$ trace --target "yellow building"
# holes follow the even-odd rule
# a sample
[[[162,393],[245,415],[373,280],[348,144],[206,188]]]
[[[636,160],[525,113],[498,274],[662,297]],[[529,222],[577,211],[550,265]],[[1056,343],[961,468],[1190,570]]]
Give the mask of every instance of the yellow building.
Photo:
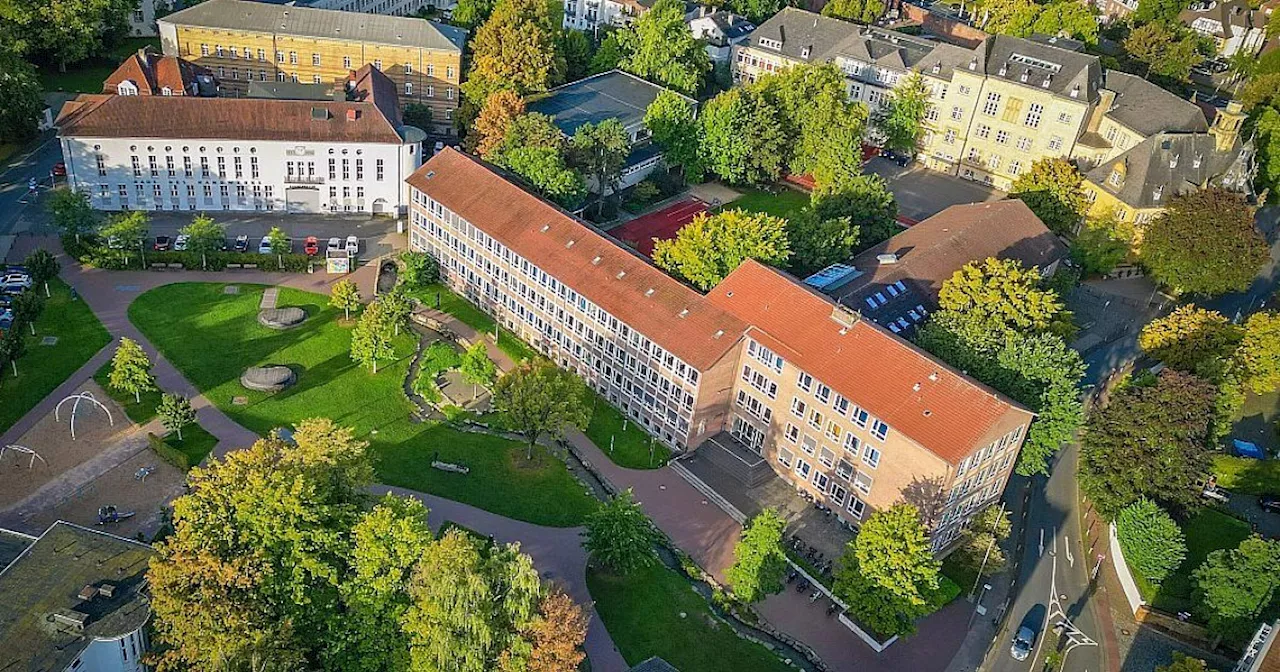
[[[1150,137],[1162,132],[1202,133],[1209,130],[1205,115],[1197,105],[1137,76],[1117,71],[1109,71],[1104,74],[1104,86],[1070,157],[1083,169],[1088,170],[1123,153]]]
[[[421,19],[317,9],[237,0],[210,0],[159,19],[158,23],[164,54],[187,59],[217,74],[223,95],[245,96],[250,81],[278,81],[341,87],[362,65],[371,64],[395,83],[402,104],[426,104],[432,111],[432,131],[451,133],[453,116],[460,99],[461,58],[467,31]]]
[[[1086,173],[1084,185],[1092,216],[1103,216],[1112,212],[1120,221],[1134,223],[1140,236],[1142,225],[1161,213],[1173,195],[1214,186],[1251,193],[1253,146],[1240,140],[1240,132],[1245,116],[1239,103],[1234,102],[1219,113],[1207,132],[1163,132],[1155,134]]]

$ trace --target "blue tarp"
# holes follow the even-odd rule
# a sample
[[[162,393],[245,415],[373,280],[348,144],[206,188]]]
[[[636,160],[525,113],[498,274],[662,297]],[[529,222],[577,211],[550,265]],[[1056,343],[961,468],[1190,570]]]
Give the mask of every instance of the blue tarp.
[[[1243,457],[1258,459],[1264,459],[1264,453],[1256,444],[1238,439],[1233,439],[1233,444],[1236,454]]]

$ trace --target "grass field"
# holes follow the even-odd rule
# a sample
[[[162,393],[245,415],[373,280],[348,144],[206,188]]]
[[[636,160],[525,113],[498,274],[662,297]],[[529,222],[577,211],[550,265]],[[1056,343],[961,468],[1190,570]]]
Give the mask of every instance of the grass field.
[[[721,209],[729,209],[736,208],[754,212],[762,212],[785,218],[789,217],[794,213],[809,205],[810,199],[809,195],[789,188],[781,188],[781,192],[776,195],[762,190],[752,189],[747,190],[738,198],[724,205]]]
[[[1263,494],[1280,494],[1280,460],[1275,459],[1259,460],[1219,454],[1213,458],[1213,471],[1218,479],[1218,485],[1236,494],[1258,495]]]
[[[1233,548],[1250,535],[1250,528],[1247,523],[1212,509],[1205,508],[1182,525],[1188,549],[1187,556],[1178,568],[1157,587],[1136,574],[1135,580],[1144,599],[1155,607],[1169,613],[1191,611],[1193,587],[1191,573],[1200,566],[1208,555],[1215,550]]]
[[[649,435],[633,422],[629,422],[621,411],[593,391],[591,393],[594,410],[589,425],[584,432],[593,443],[609,456],[611,460],[620,466],[635,469],[652,469],[662,467],[670,457],[669,448],[657,441],[653,441]]]
[[[659,656],[682,672],[718,672],[724,670],[739,672],[780,672],[792,669],[762,645],[742,639],[727,625],[714,617],[705,599],[680,575],[659,562],[653,566],[622,577],[588,567],[587,583],[601,618],[626,662],[633,666],[652,656]]]
[[[285,288],[280,289],[279,305],[303,307],[309,318],[300,328],[277,332],[257,325],[256,316],[263,286],[240,285],[239,295],[224,294],[224,284],[188,284],[162,286],[135,299],[128,316],[207,398],[238,423],[259,434],[312,417],[328,417],[355,430],[356,435],[370,443],[377,462],[377,478],[382,483],[414,489],[470,504],[508,517],[544,525],[577,526],[597,504],[560,461],[547,457],[530,465],[524,458],[522,445],[486,435],[461,432],[445,426],[411,421],[412,405],[401,391],[414,347],[410,335],[395,339],[396,358],[382,363],[376,376],[354,364],[349,356],[350,329],[336,323],[341,312],[329,307],[327,296]],[[299,375],[297,385],[275,395],[246,391],[237,380],[246,367],[265,363],[289,366]],[[464,475],[435,470],[429,465],[434,458],[468,466],[471,473]],[[248,400],[243,406],[232,403],[238,395]]]
[[[35,324],[37,336],[32,337],[29,330],[25,335],[25,353],[17,361],[17,377],[10,366],[0,372],[0,431],[7,430],[33,407],[62,383],[111,340],[109,334],[88,306],[81,300],[71,301],[69,287],[58,278],[49,282],[52,294]],[[39,345],[45,336],[54,336],[58,338],[57,344],[52,346]]]
[[[45,65],[40,67],[38,74],[42,85],[45,91],[60,91],[90,93],[101,93],[104,80],[118,67],[125,57],[146,46],[150,46],[159,51],[157,36],[156,37],[126,38],[103,56],[90,58],[78,63],[69,65],[65,73],[59,72],[56,65]]]
[[[157,416],[155,410],[161,399],[162,393],[159,389],[140,394],[140,402],[135,400],[135,395],[115,390],[109,386],[109,377],[111,369],[111,364],[109,360],[94,374],[94,380],[124,409],[130,420],[139,425],[144,425]]]
[[[171,433],[163,437],[166,444],[186,455],[189,464],[193,466],[198,465],[214,448],[218,442],[217,438],[197,424],[193,424],[183,428],[183,436],[180,441],[175,433]]]

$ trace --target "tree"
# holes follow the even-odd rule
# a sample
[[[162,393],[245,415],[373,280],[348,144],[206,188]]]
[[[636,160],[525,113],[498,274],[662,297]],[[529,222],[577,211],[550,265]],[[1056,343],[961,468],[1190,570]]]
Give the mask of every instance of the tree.
[[[502,88],[510,88],[522,95],[546,90],[562,79],[565,65],[558,48],[558,25],[553,25],[549,4],[544,0],[498,0],[491,15],[476,31],[470,42],[472,49],[472,64],[466,81],[461,86],[464,96],[476,106],[481,106],[491,93]]]
[[[1220,381],[1225,373],[1226,364],[1241,342],[1244,330],[1233,324],[1219,313],[1188,304],[1179,307],[1167,316],[1156,319],[1144,326],[1138,337],[1138,343],[1144,352],[1177,370],[1195,374],[1212,381]]]
[[[1079,463],[1080,488],[1104,516],[1114,519],[1122,509],[1145,497],[1175,511],[1186,512],[1198,504],[1199,494],[1194,485],[1208,469],[1207,441],[1217,392],[1214,385],[1197,377],[1167,369],[1160,374],[1154,385],[1144,386],[1131,385],[1118,391],[1107,405],[1090,416],[1081,444]]]
[[[1124,50],[1133,58],[1146,65],[1148,77],[1155,76],[1182,82],[1188,81],[1191,69],[1203,60],[1201,39],[1193,32],[1173,22],[1154,21],[1135,27],[1123,41]]]
[[[702,152],[707,169],[726,181],[735,184],[747,184],[771,182],[780,177],[785,163],[787,139],[777,110],[755,89],[735,87],[716,96],[706,103],[698,119],[702,139]]]
[[[618,38],[618,30],[609,28],[604,30],[604,35],[590,62],[589,75],[599,74],[618,68],[625,54]]]
[[[365,309],[352,333],[350,355],[353,361],[372,369],[372,373],[376,376],[378,361],[393,358],[395,354],[393,343],[393,328],[391,318],[381,301],[375,301]]]
[[[1175,21],[1180,13],[1189,6],[1188,0],[1139,0],[1137,8],[1133,16],[1135,23],[1139,25],[1154,22],[1168,22]]]
[[[583,545],[594,563],[617,574],[628,574],[635,570],[651,566],[658,560],[654,547],[660,540],[660,536],[634,499],[632,489],[628,489],[611,498],[588,516],[584,524]]]
[[[1280,543],[1254,535],[1243,541],[1234,549],[1222,549],[1211,552],[1202,565],[1193,572],[1192,576],[1196,589],[1194,602],[1208,618],[1210,630],[1221,636],[1236,634],[1248,636],[1261,612],[1270,605],[1280,584]]]
[[[856,618],[883,636],[908,634],[914,631],[914,620],[928,612],[929,597],[937,588],[941,565],[932,555],[927,535],[916,507],[906,503],[899,503],[887,509],[875,512],[866,520],[855,539],[850,542],[835,573],[833,591],[845,601]]]
[[[298,423],[291,444],[275,435],[190,471],[187,493],[173,501],[173,533],[158,544],[147,575],[161,669],[263,669],[268,661],[275,670],[304,668],[344,624],[339,589],[349,548],[346,535],[364,513],[365,490],[374,474],[364,443],[354,440],[350,431],[320,418]]]
[[[845,182],[861,174],[861,144],[867,120],[866,106],[849,101],[843,73],[832,63],[819,63],[787,68],[761,78],[747,88],[762,98],[764,106],[772,110],[780,125],[779,132],[783,138],[783,163],[792,174],[813,173],[818,191],[838,191]]]
[[[57,65],[60,72],[65,72],[68,64],[79,62],[91,56],[103,54],[115,36],[128,35],[128,17],[137,5],[123,0],[57,0],[53,2],[39,2],[35,0],[14,0],[0,5],[0,24],[7,24],[10,33],[25,38],[17,45],[26,51],[38,53]]]
[[[1242,382],[1253,392],[1260,395],[1267,394],[1280,387],[1280,314],[1273,312],[1259,312],[1250,316],[1245,324],[1243,338],[1234,354],[1234,365]]]
[[[596,123],[584,123],[576,129],[570,142],[570,154],[573,164],[584,173],[591,176],[599,193],[597,201],[597,217],[602,212],[604,196],[616,191],[631,147],[630,139],[621,122],[611,117]]]
[[[1029,37],[1034,34],[1040,34],[1054,36],[1063,36],[1078,40],[1090,45],[1097,45],[1099,29],[1098,18],[1092,7],[1068,0],[1057,0],[1042,6],[1030,28],[1030,33],[1022,36]]]
[[[1246,289],[1269,257],[1267,243],[1254,224],[1254,209],[1245,200],[1243,195],[1215,187],[1172,196],[1165,211],[1148,224],[1141,248],[1141,260],[1157,281],[1180,293],[1214,295]]]
[[[735,595],[746,602],[756,602],[771,594],[779,592],[783,589],[783,577],[789,566],[782,545],[786,522],[774,508],[766,508],[750,520],[734,550],[735,561],[726,573],[726,577]]]
[[[343,279],[333,284],[331,288],[329,306],[343,310],[346,320],[350,320],[350,311],[361,308],[361,301],[359,291],[356,285],[349,280]]]
[[[494,407],[501,413],[507,426],[524,437],[528,445],[527,459],[532,459],[533,446],[545,435],[558,438],[570,427],[584,428],[590,419],[590,410],[586,402],[586,387],[575,374],[560,369],[546,359],[537,359],[522,363],[497,381],[493,396]]]
[[[1255,129],[1256,135],[1255,140],[1258,150],[1255,183],[1259,189],[1268,189],[1272,195],[1268,198],[1273,204],[1280,193],[1280,103],[1275,103],[1263,109],[1260,114],[1255,113],[1257,118]],[[1280,87],[1280,72],[1269,83]],[[1280,88],[1272,88],[1268,91],[1274,95]],[[1260,77],[1258,82],[1268,78]]]
[[[919,72],[912,72],[904,81],[890,91],[888,103],[875,116],[875,126],[885,138],[885,146],[890,149],[914,155],[918,149],[924,132],[923,121],[930,107],[930,91]]]
[[[1006,568],[1008,561],[1000,545],[1011,533],[1011,524],[1007,514],[1002,507],[988,506],[973,517],[967,529],[963,532],[960,544],[952,553],[954,560],[977,575],[990,576],[1000,573]]]
[[[747,259],[755,259],[767,264],[780,265],[786,262],[791,253],[788,240],[785,220],[765,213],[753,213],[738,209],[731,209],[712,215],[700,214],[678,231],[675,239],[656,242],[654,249],[654,263],[679,278],[705,291],[712,288]]]
[[[1072,244],[1070,250],[1072,260],[1079,265],[1086,275],[1098,275],[1108,273],[1128,257],[1133,241],[1132,231],[1117,218],[1113,210],[1104,215],[1087,219]]]
[[[13,371],[15,378],[18,374],[17,361],[25,351],[25,340],[21,331],[17,329],[11,329],[0,338],[0,367],[6,363],[10,365]],[[0,374],[3,374],[3,368],[0,369]]]
[[[884,14],[885,8],[883,0],[833,0],[822,7],[821,14],[825,16],[866,24],[872,24]]]
[[[60,265],[55,256],[47,250],[42,248],[33,251],[25,258],[23,264],[30,273],[34,284],[43,285],[47,297],[50,295],[48,281],[58,276]]]
[[[1203,660],[1191,657],[1179,651],[1173,652],[1172,661],[1169,665],[1159,666],[1155,668],[1155,672],[1211,672]]]
[[[488,19],[493,10],[493,0],[458,0],[451,13],[450,22],[455,25],[471,31]]]
[[[270,248],[272,254],[280,255],[289,254],[291,251],[291,241],[283,231],[278,227],[272,227],[268,232],[267,237]]]
[[[398,337],[400,328],[407,325],[413,309],[413,302],[402,287],[398,286],[380,296],[377,301],[388,323],[393,329],[393,335]]]
[[[439,266],[435,258],[426,253],[409,251],[401,252],[400,258],[403,268],[399,277],[399,283],[410,289],[420,289],[439,281]]]
[[[45,199],[45,206],[51,217],[53,224],[66,236],[73,236],[78,243],[81,235],[90,232],[97,226],[98,214],[89,203],[89,194],[69,189],[59,189],[51,192]]]
[[[468,140],[475,152],[487,160],[501,146],[514,120],[525,114],[526,107],[523,98],[518,94],[508,89],[501,89],[489,95],[485,101],[472,127]]]
[[[23,291],[12,299],[13,326],[14,330],[20,330],[23,325],[30,325],[31,333],[35,335],[35,322],[44,309],[44,297],[33,291]]]
[[[1072,233],[1082,218],[1087,207],[1083,187],[1083,177],[1071,162],[1062,157],[1047,157],[1035,161],[1028,172],[1021,174],[1014,182],[1011,189],[1011,195],[1023,201],[1047,227],[1057,233]]]
[[[202,257],[202,267],[207,268],[207,255],[222,249],[225,244],[226,236],[224,227],[218,224],[210,217],[203,215],[197,215],[191,223],[180,230],[181,234],[189,236],[187,247],[188,251],[198,254]]]
[[[1046,332],[1065,319],[1069,322],[1069,313],[1064,313],[1064,305],[1054,290],[1042,288],[1042,279],[1036,267],[1024,268],[1019,260],[990,258],[966,264],[942,285],[938,299],[941,312],[934,316],[970,342],[978,343],[988,339],[1000,340],[1006,331],[1031,334]]]
[[[705,77],[711,70],[710,60],[702,42],[693,36],[684,21],[684,4],[679,0],[657,0],[648,10],[635,19],[629,27],[619,30],[616,34],[623,56],[618,65],[623,69],[640,77],[650,80],[687,95],[692,95],[701,89]]]
[[[465,381],[475,385],[490,388],[496,383],[498,372],[497,367],[492,360],[488,357],[486,345],[482,342],[477,342],[465,350],[461,357],[459,371]]]
[[[755,25],[759,25],[778,12],[786,4],[779,0],[729,0],[726,4],[730,10],[745,17]]]
[[[902,229],[897,221],[898,209],[896,202],[884,179],[875,174],[864,174],[815,190],[811,195],[811,207],[819,218],[825,220],[846,217],[858,228],[858,243],[864,246],[870,246],[888,239]]]
[[[647,108],[644,123],[651,133],[653,141],[663,150],[663,159],[667,165],[681,168],[686,178],[692,181],[701,181],[705,170],[700,152],[700,141],[698,124],[694,115],[693,104],[674,92],[663,90]]]
[[[538,617],[543,593],[538,572],[527,555],[520,554],[516,545],[481,547],[480,543],[464,532],[454,529],[426,548],[413,573],[409,589],[413,600],[403,619],[403,627],[409,638],[410,670],[449,670],[455,672],[479,672],[526,669],[532,646],[519,633],[531,631]]]
[[[421,103],[410,103],[405,105],[403,113],[403,121],[407,125],[422,129],[430,130],[432,123],[432,111],[430,107]]]
[[[149,214],[144,211],[131,211],[117,216],[100,231],[101,235],[109,241],[116,240],[122,249],[128,249],[136,245],[141,255],[149,230]]]
[[[1120,511],[1116,518],[1117,537],[1123,551],[1126,564],[1151,583],[1158,585],[1181,564],[1187,552],[1184,534],[1167,512],[1149,499],[1141,498]]]
[[[526,635],[532,647],[528,663],[528,672],[575,672],[585,657],[582,646],[586,636],[589,619],[572,599],[559,590],[554,590],[544,597],[539,608],[539,614]]]
[[[162,395],[160,403],[156,406],[156,412],[166,430],[176,433],[178,440],[182,442],[182,428],[196,421],[196,413],[189,400],[180,395],[167,393]]]
[[[510,124],[502,143],[489,157],[491,161],[522,176],[545,196],[563,205],[574,205],[585,192],[585,184],[581,175],[567,164],[566,146],[563,134],[548,114],[532,113],[515,118]]]
[[[151,364],[145,352],[137,342],[123,336],[111,360],[111,369],[108,379],[108,386],[115,390],[135,394],[135,403],[140,403],[141,392],[156,390],[155,380],[150,371]]]
[[[39,119],[45,107],[42,88],[34,67],[18,55],[0,46],[0,99],[6,102],[0,108],[0,142],[13,143],[25,142],[36,135]]]
[[[805,277],[831,264],[848,261],[859,239],[859,228],[853,225],[849,217],[821,219],[812,208],[807,208],[788,219],[786,225],[787,237],[792,253],[788,270],[800,277]]]
[[[565,80],[571,82],[579,80],[587,76],[590,72],[593,49],[591,38],[587,32],[580,30],[566,29],[561,33],[560,48],[565,60],[566,72]]]

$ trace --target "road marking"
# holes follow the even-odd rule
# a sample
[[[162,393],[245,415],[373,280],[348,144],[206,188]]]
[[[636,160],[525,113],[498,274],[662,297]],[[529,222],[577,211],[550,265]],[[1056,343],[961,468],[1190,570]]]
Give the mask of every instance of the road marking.
[[[1065,533],[1063,537],[1064,541],[1064,546],[1067,558],[1071,567],[1074,567],[1074,559],[1072,555],[1070,550],[1070,546],[1069,537]]]
[[[1039,550],[1038,555],[1043,557],[1044,549],[1044,530],[1042,527],[1040,530],[1039,545]]]

